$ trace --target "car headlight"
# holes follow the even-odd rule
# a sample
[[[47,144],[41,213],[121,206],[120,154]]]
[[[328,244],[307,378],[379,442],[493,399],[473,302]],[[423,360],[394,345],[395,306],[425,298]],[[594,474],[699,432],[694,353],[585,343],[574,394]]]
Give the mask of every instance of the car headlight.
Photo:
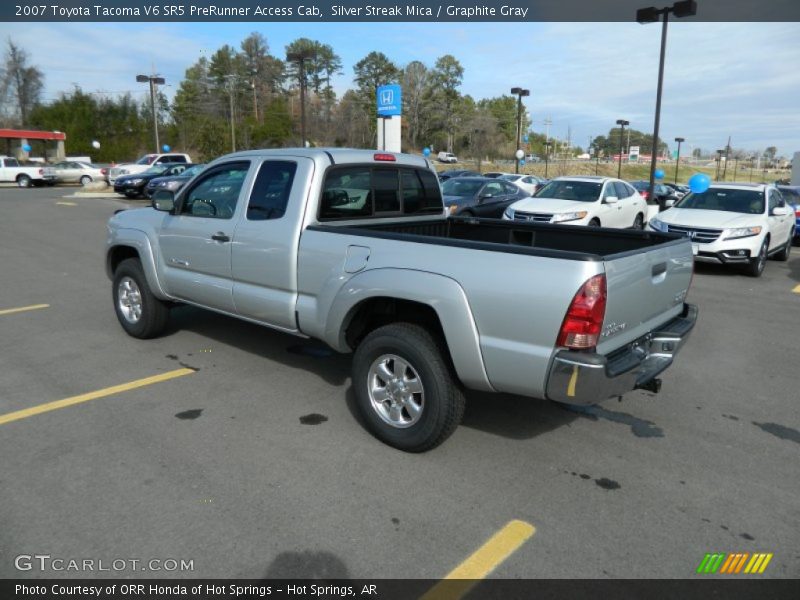
[[[586,217],[588,213],[587,211],[577,211],[579,212],[560,213],[554,215],[551,221],[552,223],[556,223],[570,221],[578,220],[582,219]]]
[[[730,229],[723,239],[728,240],[733,239],[737,239],[755,236],[759,235],[762,231],[762,227],[758,226],[753,227],[748,227],[736,228]]]
[[[451,214],[455,213],[458,209],[458,206],[454,204],[448,207],[448,213]]]
[[[657,231],[663,232],[668,230],[667,225],[656,217],[653,217],[648,223],[651,228]]]
[[[507,208],[506,208],[503,215],[505,219],[513,220],[514,218],[515,211],[513,208],[509,207]]]

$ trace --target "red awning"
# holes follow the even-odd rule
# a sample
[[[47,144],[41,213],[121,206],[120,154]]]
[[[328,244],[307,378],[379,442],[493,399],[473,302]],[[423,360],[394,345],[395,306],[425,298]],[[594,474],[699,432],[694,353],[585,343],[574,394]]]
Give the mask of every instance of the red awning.
[[[0,129],[0,139],[18,139],[58,141],[62,141],[66,140],[66,134],[62,132],[54,132],[44,131],[26,130]]]

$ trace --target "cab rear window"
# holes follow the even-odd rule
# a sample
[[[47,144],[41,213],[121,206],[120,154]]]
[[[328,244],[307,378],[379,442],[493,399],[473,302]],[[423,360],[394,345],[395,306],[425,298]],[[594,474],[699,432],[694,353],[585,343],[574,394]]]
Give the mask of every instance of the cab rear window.
[[[320,221],[329,220],[419,215],[440,213],[443,209],[442,197],[437,179],[431,171],[406,167],[392,167],[366,165],[336,167],[328,170],[323,187],[319,216]]]

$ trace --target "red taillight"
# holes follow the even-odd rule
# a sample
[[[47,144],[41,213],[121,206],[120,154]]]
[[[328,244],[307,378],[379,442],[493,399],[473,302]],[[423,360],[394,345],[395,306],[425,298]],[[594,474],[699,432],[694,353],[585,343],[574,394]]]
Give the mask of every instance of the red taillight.
[[[575,295],[570,305],[563,322],[558,336],[557,345],[576,350],[594,348],[597,344],[605,314],[607,294],[606,274],[599,274],[587,280]]]
[[[38,171],[39,175],[43,175],[44,173],[44,169],[40,168]]]
[[[396,159],[394,155],[385,153],[376,153],[373,157],[375,161],[383,161],[392,162],[396,161]]]
[[[795,210],[795,216],[798,218],[800,218],[800,208],[799,208]]]
[[[649,191],[641,191],[640,194],[643,197],[646,201],[649,195]]]
[[[101,172],[102,175],[106,175],[107,173],[107,169],[102,167]]]

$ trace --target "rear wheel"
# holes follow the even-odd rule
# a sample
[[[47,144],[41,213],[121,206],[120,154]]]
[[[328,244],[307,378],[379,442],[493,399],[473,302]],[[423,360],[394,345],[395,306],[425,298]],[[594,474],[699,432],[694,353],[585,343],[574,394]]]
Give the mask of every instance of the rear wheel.
[[[113,298],[115,311],[120,324],[127,333],[133,337],[144,339],[155,337],[161,334],[165,329],[169,314],[169,305],[155,297],[150,290],[139,259],[131,258],[122,261],[114,272],[113,287]]]
[[[18,187],[23,188],[27,188],[31,186],[32,182],[31,178],[27,175],[21,174],[17,176],[16,180]]]
[[[747,274],[752,277],[760,277],[762,274],[766,265],[768,248],[768,239],[765,239],[761,247],[757,256],[751,259],[746,269]]]
[[[353,384],[358,408],[372,434],[390,446],[409,452],[424,452],[437,446],[447,439],[457,427],[463,417],[465,398],[452,373],[451,368],[442,348],[428,331],[418,325],[407,323],[394,323],[376,329],[366,336],[356,350],[353,361]]]
[[[85,175],[81,177],[79,181],[82,186],[85,186],[92,182],[92,178],[87,175]]]

